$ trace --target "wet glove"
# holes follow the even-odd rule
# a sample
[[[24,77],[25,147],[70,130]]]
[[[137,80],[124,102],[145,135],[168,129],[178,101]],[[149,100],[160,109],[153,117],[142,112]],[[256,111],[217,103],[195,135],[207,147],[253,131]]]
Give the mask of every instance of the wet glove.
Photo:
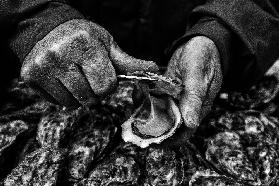
[[[94,104],[101,97],[106,95],[113,90],[117,82],[116,76],[118,73],[125,74],[129,72],[140,71],[151,71],[155,72],[159,69],[154,62],[136,59],[123,52],[117,45],[110,34],[102,27],[92,22],[85,20],[72,20],[58,26],[44,37],[43,39],[36,44],[24,60],[21,71],[21,76],[23,80],[29,84],[46,97],[53,101],[69,107],[75,107],[82,105]]]
[[[188,41],[187,43],[179,47],[173,54],[168,66],[165,76],[176,80],[183,84],[183,89],[179,99],[179,106],[184,122],[184,124],[175,136],[175,142],[178,143],[185,142],[200,124],[201,119],[207,115],[211,108],[213,101],[220,89],[222,82],[222,76],[219,53],[213,41],[206,37],[202,36],[197,36]]]

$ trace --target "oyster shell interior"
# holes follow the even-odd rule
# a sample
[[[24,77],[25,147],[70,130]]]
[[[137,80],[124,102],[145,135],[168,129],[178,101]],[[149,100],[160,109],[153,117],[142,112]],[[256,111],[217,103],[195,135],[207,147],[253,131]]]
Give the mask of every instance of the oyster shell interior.
[[[135,80],[135,84],[138,89],[134,89],[135,93],[142,93],[143,97],[143,101],[139,107],[134,113],[127,121],[122,124],[122,137],[125,142],[130,142],[143,148],[148,147],[150,144],[155,143],[159,144],[161,142],[174,134],[176,130],[180,125],[182,121],[181,115],[179,110],[173,98],[177,98],[180,93],[182,89],[182,84],[178,80],[174,80],[157,74],[145,72],[136,72],[128,76],[124,75],[120,75],[119,78],[125,78],[131,80]]]
[[[161,142],[174,134],[176,130],[180,125],[182,120],[181,115],[179,109],[174,101],[172,97],[168,96],[160,97],[156,97],[149,95],[146,98],[143,103],[126,122],[122,124],[122,137],[125,142],[131,142],[143,148],[147,148],[150,144],[155,143],[159,144]]]
[[[164,134],[171,129],[175,119],[171,109],[168,109],[169,105],[168,102],[161,99],[150,96],[148,97],[150,98],[145,100],[143,105],[143,109],[137,113],[132,124],[132,128],[134,132],[139,134],[140,135],[145,138],[156,137],[158,137]]]

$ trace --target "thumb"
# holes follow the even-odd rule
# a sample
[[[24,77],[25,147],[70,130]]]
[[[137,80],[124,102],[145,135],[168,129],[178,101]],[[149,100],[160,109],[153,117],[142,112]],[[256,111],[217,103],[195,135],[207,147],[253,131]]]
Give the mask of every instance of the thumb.
[[[190,84],[191,88],[187,87],[190,86],[186,84],[185,87],[185,88],[182,93],[180,98],[179,105],[182,116],[182,117],[187,128],[191,129],[195,130],[194,129],[198,127],[201,118],[200,118],[203,102],[205,95],[206,94],[202,91],[198,90],[191,85]],[[198,85],[193,85],[196,86],[200,86]]]
[[[200,119],[200,115],[202,108],[203,102],[206,95],[207,89],[206,83],[204,75],[204,67],[203,63],[199,60],[197,60],[195,56],[192,56],[194,52],[189,52],[187,47],[182,46],[176,50],[171,59],[167,70],[164,76],[174,79],[180,79],[183,83],[183,89],[178,99],[179,101],[179,106],[182,117],[187,130],[195,129],[199,125]]]
[[[180,110],[185,123],[186,127],[194,129],[197,128],[201,120],[211,108],[211,104],[213,101],[219,89],[217,85],[216,71],[215,66],[215,60],[208,60],[202,61],[193,59],[192,62],[188,62],[188,65],[179,73],[182,74],[182,79],[184,87],[183,91],[180,98]]]
[[[180,76],[182,80],[184,87],[183,92],[180,98],[180,110],[185,123],[186,127],[194,129],[197,128],[201,120],[211,108],[211,104],[213,101],[220,88],[221,82],[220,57],[217,48],[214,43],[210,39],[203,37],[196,37],[191,40],[184,46],[178,50],[173,59],[178,63],[177,72]]]
[[[121,50],[115,42],[113,41],[110,47],[110,58],[113,63],[114,67],[118,73],[122,73],[125,74],[137,71],[141,71],[158,72],[159,70],[158,66],[152,61],[148,61],[137,59],[131,56],[130,56]]]

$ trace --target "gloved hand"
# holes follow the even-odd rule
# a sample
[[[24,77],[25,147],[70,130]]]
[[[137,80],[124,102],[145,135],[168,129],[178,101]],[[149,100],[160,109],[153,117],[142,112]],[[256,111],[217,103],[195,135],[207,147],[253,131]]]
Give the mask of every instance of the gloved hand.
[[[207,115],[211,108],[213,101],[220,89],[222,82],[222,76],[219,53],[213,41],[206,37],[202,36],[197,36],[188,41],[187,43],[179,47],[174,53],[170,61],[165,75],[182,83],[184,88],[179,99],[179,106],[185,125],[180,128],[172,141],[179,144],[185,142],[198,126],[202,118]]]
[[[66,106],[73,107],[95,103],[100,96],[104,96],[114,89],[117,82],[116,73],[126,74],[127,72],[142,71],[158,71],[156,64],[150,61],[145,61],[133,58],[122,51],[113,40],[112,36],[102,27],[92,22],[84,20],[71,20],[57,27],[37,43],[25,59],[21,71],[21,75],[22,79],[36,89],[45,96],[54,101]]]

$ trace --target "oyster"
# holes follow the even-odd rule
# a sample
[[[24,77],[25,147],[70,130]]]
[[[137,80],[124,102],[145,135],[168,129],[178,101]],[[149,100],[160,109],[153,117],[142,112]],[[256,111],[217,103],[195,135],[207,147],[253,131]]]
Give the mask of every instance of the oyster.
[[[93,171],[89,173],[89,177],[82,180],[77,184],[75,185],[80,186],[78,185],[85,186],[92,186],[99,185],[97,186],[120,185],[125,185],[134,186],[139,185],[139,180],[141,173],[140,168],[138,164],[135,160],[134,158],[120,154],[116,153],[113,153],[109,158],[102,163],[98,165],[97,166]]]
[[[226,111],[222,113],[214,113],[211,117],[206,119],[199,127],[196,133],[195,139],[192,139],[202,155],[211,166],[207,166],[207,168],[212,166],[215,169],[209,168],[218,172],[218,174],[224,175],[228,178],[232,178],[242,185],[276,185],[275,183],[278,178],[279,148],[278,143],[279,135],[278,131],[279,121],[273,117],[258,111],[250,110],[240,111],[230,112]],[[205,176],[199,177],[205,184],[209,181],[214,185],[212,182],[217,183],[216,180],[220,181],[219,177],[214,178],[211,176],[205,180]],[[201,185],[199,181],[192,185]],[[232,184],[224,184],[228,186]]]
[[[38,149],[26,156],[22,162],[8,175],[4,181],[4,186],[14,186],[19,185],[23,186],[32,185],[49,185],[47,186],[61,185],[59,178],[62,172],[61,169],[63,168],[66,151],[65,149],[58,149],[50,147],[43,147]]]
[[[146,160],[146,168],[145,166],[146,172],[146,178],[144,181],[145,185],[170,185],[174,186],[181,185],[184,179],[184,169],[182,159],[178,157],[177,153],[174,151],[169,149],[165,149],[156,147],[151,147],[147,149]]]
[[[14,120],[16,121],[11,121],[7,123],[1,123],[0,126],[0,179],[2,179],[8,174],[10,170],[16,166],[20,158],[10,154],[18,154],[22,153],[25,144],[31,135],[34,127],[30,126],[28,126],[28,124],[21,120]]]
[[[93,125],[88,123],[84,128],[78,129],[73,137],[73,141],[70,147],[69,156],[69,175],[71,179],[76,180],[82,179],[90,168],[102,160],[107,152],[113,144],[113,136],[114,138],[117,131],[115,127],[107,127],[103,129],[97,128]]]
[[[235,109],[241,110],[250,109],[256,109],[267,106],[272,100],[274,100],[277,95],[279,91],[279,78],[278,80],[275,76],[269,75],[271,76],[264,76],[258,83],[253,86],[246,92],[241,92],[235,91],[229,92],[225,99],[227,99],[227,102],[229,106]]]
[[[131,142],[143,148],[147,148],[150,144],[155,143],[159,144],[161,142],[174,134],[176,130],[180,125],[182,121],[181,115],[179,109],[174,100],[174,99],[179,93],[178,86],[179,84],[173,81],[162,76],[157,75],[153,74],[143,74],[147,76],[130,76],[130,78],[135,78],[138,82],[142,77],[145,82],[140,82],[138,84],[142,90],[145,95],[145,98],[143,102],[130,118],[122,124],[122,137],[125,142]],[[150,81],[154,85],[150,86]]]
[[[206,169],[208,170],[204,170],[198,171],[192,176],[190,181],[189,182],[189,186],[207,186],[211,185],[218,186],[243,186],[245,185],[237,182],[236,181],[236,180],[223,175],[219,175],[219,174],[213,171]]]

